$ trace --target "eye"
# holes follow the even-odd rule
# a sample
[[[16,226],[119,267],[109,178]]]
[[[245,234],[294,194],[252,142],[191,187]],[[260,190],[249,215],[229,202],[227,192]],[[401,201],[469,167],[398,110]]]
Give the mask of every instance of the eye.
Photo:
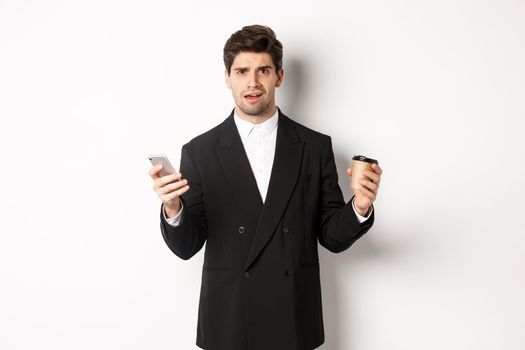
[[[260,71],[261,73],[266,74],[268,73],[268,69],[266,68],[261,68]]]
[[[237,69],[237,74],[240,75],[244,75],[246,72],[247,71],[243,69],[239,69],[238,71]]]

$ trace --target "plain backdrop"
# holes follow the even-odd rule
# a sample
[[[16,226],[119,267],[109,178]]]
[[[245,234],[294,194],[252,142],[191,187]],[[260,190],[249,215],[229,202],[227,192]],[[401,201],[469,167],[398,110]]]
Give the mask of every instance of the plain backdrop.
[[[341,186],[348,201],[352,196],[345,171],[356,153],[378,159],[384,171],[376,203],[376,225],[349,250],[335,255],[320,247],[324,320],[327,340],[320,350],[495,349],[518,350],[525,349],[525,242],[524,217],[525,5],[521,0],[285,1],[248,2],[240,1],[8,1],[0,0],[0,349],[195,349],[198,299],[204,248],[188,262],[175,257],[163,242],[159,226],[160,201],[152,189],[147,154],[164,152],[178,167],[181,145],[224,120],[234,106],[230,90],[225,87],[222,49],[229,36],[246,24],[271,25],[284,45],[285,84],[277,91],[277,104],[287,116],[332,137]]]

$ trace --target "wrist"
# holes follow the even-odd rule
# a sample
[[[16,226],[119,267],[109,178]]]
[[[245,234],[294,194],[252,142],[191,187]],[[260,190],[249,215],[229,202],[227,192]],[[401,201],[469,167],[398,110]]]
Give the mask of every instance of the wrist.
[[[164,211],[166,215],[166,218],[169,219],[173,218],[179,214],[181,209],[180,201],[177,201],[177,204],[172,206],[167,206],[169,205],[164,204]]]
[[[370,207],[364,209],[358,208],[356,206],[356,210],[361,216],[365,217],[369,214],[370,210]]]

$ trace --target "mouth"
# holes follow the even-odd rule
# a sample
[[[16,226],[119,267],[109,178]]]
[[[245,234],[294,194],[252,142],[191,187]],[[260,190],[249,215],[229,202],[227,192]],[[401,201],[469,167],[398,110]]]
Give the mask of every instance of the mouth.
[[[262,92],[251,92],[253,93],[245,94],[244,97],[245,99],[250,102],[254,102],[258,100],[259,100],[262,95]]]

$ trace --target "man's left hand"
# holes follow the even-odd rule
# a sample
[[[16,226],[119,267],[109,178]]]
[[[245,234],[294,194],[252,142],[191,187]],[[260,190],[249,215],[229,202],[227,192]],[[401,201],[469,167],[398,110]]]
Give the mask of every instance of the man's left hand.
[[[362,186],[361,188],[354,191],[355,197],[355,206],[360,215],[365,216],[369,214],[370,207],[376,198],[381,178],[382,170],[377,163],[373,163],[372,166],[373,171],[365,170],[361,173],[368,178],[363,178],[358,181]],[[352,169],[348,167],[347,172],[352,177]]]

